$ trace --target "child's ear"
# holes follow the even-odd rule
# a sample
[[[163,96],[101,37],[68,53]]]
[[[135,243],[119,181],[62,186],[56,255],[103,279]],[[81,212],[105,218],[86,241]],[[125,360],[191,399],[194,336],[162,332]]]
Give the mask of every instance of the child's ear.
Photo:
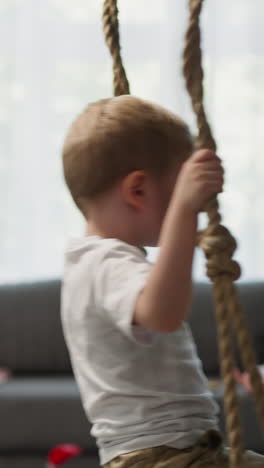
[[[121,188],[122,194],[124,201],[132,207],[136,209],[140,209],[144,207],[146,196],[146,173],[142,170],[137,170],[139,171],[134,171],[130,173],[123,179]]]

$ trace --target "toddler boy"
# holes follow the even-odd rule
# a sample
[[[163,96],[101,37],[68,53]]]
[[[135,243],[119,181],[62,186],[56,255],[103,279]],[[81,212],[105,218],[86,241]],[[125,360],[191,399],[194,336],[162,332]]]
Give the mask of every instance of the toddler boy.
[[[162,107],[131,96],[121,96],[93,103],[73,122],[66,139],[63,152],[64,177],[73,199],[87,221],[87,230],[84,237],[70,239],[65,254],[61,314],[65,338],[69,351],[75,377],[80,390],[83,407],[92,425],[91,433],[96,439],[99,450],[100,463],[108,468],[145,467],[169,468],[228,467],[227,451],[223,446],[217,423],[217,406],[209,390],[186,318],[191,298],[191,279],[193,255],[196,242],[198,214],[211,197],[223,190],[223,170],[220,159],[210,150],[201,150],[193,153],[192,139],[185,123]],[[247,451],[243,467],[264,466],[263,457]],[[144,246],[160,246],[156,264],[151,264],[146,257]]]

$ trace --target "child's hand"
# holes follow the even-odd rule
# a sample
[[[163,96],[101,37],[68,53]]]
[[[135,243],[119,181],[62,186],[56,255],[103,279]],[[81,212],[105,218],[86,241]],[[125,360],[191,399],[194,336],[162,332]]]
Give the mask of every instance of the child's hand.
[[[223,177],[224,171],[220,159],[212,150],[202,149],[195,152],[183,165],[177,179],[175,190],[175,195],[178,203],[186,209],[192,212],[198,213],[204,209],[206,202],[218,193],[222,192],[223,186]]]

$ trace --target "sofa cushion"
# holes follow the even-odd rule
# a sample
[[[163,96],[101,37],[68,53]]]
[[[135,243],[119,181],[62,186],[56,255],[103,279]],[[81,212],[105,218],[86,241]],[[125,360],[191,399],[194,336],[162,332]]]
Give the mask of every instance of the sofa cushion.
[[[57,444],[66,443],[75,443],[92,452],[96,451],[95,443],[90,434],[90,427],[81,404],[79,391],[73,377],[58,377],[50,376],[39,378],[27,376],[12,379],[6,383],[0,385],[0,406],[1,422],[0,445],[0,453],[18,451],[46,451]]]
[[[72,374],[71,364],[62,329],[60,314],[61,279],[54,279],[49,281],[38,281],[31,283],[0,285],[0,366],[9,367],[16,373],[37,373]],[[205,283],[195,283],[194,288],[192,310],[188,318],[206,374],[211,376],[219,375],[218,353],[216,339],[216,328],[211,284]],[[238,290],[241,301],[244,307],[256,349],[259,364],[264,362],[264,282],[238,283]],[[236,352],[238,364],[239,358]]]
[[[219,359],[217,341],[215,311],[211,284],[207,283],[195,283],[193,290],[193,299],[190,314],[188,318],[196,344],[198,353],[202,361],[205,373],[209,376],[218,376],[220,373]],[[237,286],[238,295],[244,311],[246,319],[253,341],[256,353],[258,363],[264,363],[264,282],[246,283],[241,282]],[[234,337],[233,344],[237,366],[241,366],[241,361],[236,343],[236,339]]]
[[[255,348],[258,363],[264,363],[264,282],[252,282],[248,283],[239,283],[238,288],[240,299],[243,306],[249,328],[253,339],[253,343]]]
[[[205,283],[203,284],[195,284],[193,288],[193,298],[191,311],[188,319],[196,345],[199,356],[202,362],[205,373],[210,376],[218,376],[219,374],[218,352],[216,338],[216,330],[215,317],[213,311],[213,298],[211,285]]]
[[[71,373],[71,367],[70,360],[63,336],[60,315],[60,298],[61,280],[51,280],[28,283],[0,285],[0,366],[8,367],[16,372],[63,373]]]

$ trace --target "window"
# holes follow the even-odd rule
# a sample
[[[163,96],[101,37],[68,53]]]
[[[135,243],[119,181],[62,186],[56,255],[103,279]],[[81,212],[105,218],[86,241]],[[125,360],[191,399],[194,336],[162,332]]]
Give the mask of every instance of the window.
[[[84,234],[84,220],[75,207],[64,183],[61,162],[61,148],[68,125],[87,103],[111,95],[112,89],[111,63],[101,29],[101,2],[82,0],[2,0],[0,8],[0,148],[1,237],[0,250],[0,282],[9,282],[58,276],[62,274],[64,248],[68,237]],[[222,218],[239,242],[237,257],[244,271],[244,279],[264,279],[264,218],[262,214],[264,202],[264,158],[263,153],[264,101],[262,86],[264,79],[264,45],[261,20],[264,14],[264,6],[261,0],[250,2],[246,0],[221,1],[212,0],[205,2],[202,23],[203,29],[206,107],[226,170],[226,192],[220,196]],[[181,56],[187,17],[187,1],[161,0],[120,0],[121,37],[123,56],[133,93],[164,105],[185,118],[194,130],[194,120],[181,75]],[[195,264],[195,278],[204,278],[204,263],[198,254]],[[149,249],[150,258],[156,259],[156,250]]]

